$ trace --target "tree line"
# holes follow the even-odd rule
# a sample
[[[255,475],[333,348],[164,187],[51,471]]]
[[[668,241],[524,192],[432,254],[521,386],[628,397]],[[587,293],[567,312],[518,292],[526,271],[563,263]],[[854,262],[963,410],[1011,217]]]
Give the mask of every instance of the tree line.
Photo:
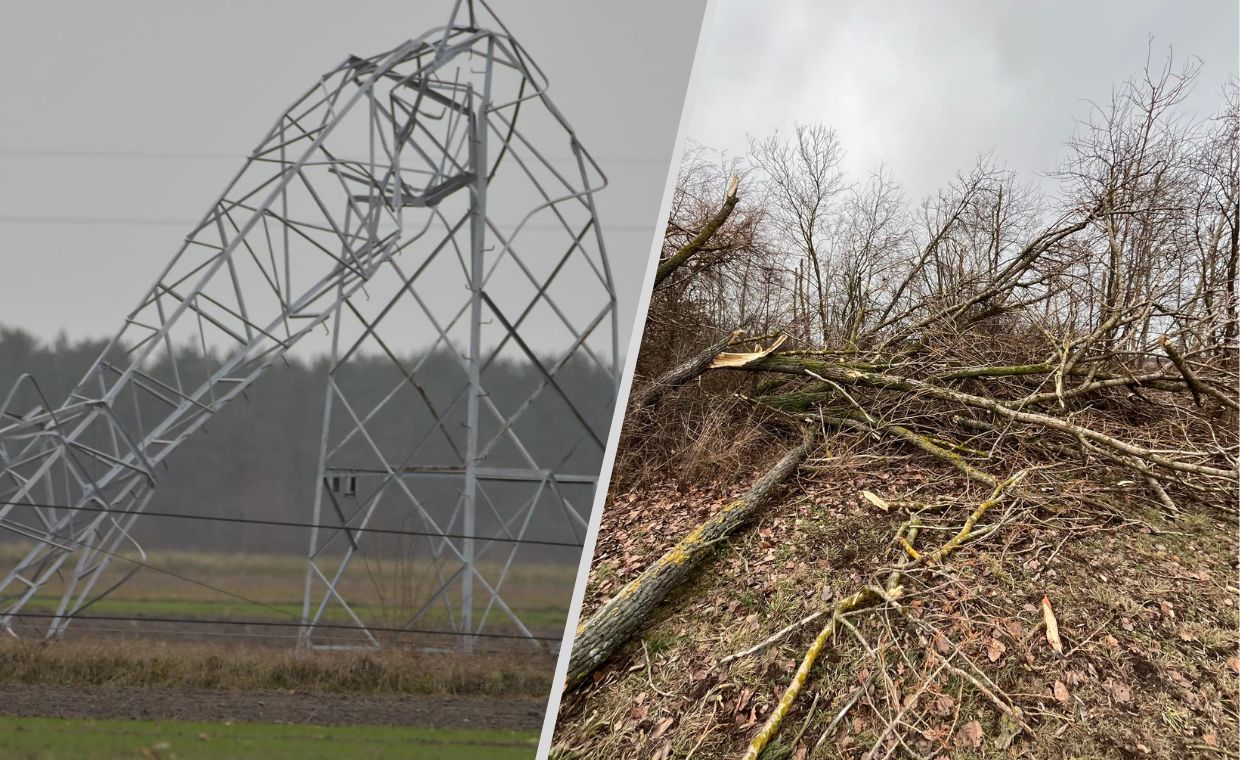
[[[271,367],[245,395],[224,408],[171,456],[161,471],[149,510],[293,522],[310,522],[316,484],[326,381],[330,363],[327,357],[292,357]],[[64,399],[108,344],[96,339],[73,340],[64,334],[47,342],[22,329],[0,325],[0,401],[23,373],[32,375],[53,404]],[[235,525],[151,517],[140,520],[137,535],[146,548],[299,553],[307,547],[306,529],[255,525]],[[596,473],[601,465],[601,449],[580,442],[582,428],[552,389],[543,390],[513,428],[538,464],[567,473]],[[578,356],[568,361],[556,375],[556,382],[595,430],[606,430],[612,410],[612,378],[595,364]],[[421,396],[411,390],[391,404],[385,414],[367,424],[378,445],[395,453],[410,448],[432,425]],[[484,389],[502,413],[512,415],[545,380],[541,370],[525,359],[500,357],[483,374]],[[401,374],[386,356],[368,355],[354,358],[338,378],[358,408],[369,409],[402,382]],[[411,354],[405,366],[422,363],[416,379],[426,399],[442,411],[465,384],[460,358],[444,347]],[[579,539],[561,517],[541,510],[527,534],[531,538],[569,542]],[[452,463],[453,453],[446,436],[430,436],[419,461]],[[576,564],[578,552],[534,547],[525,556]],[[443,428],[458,439],[465,422],[465,404],[459,403],[446,415]],[[522,494],[496,487],[491,491],[500,512],[519,507]],[[201,348],[177,347],[179,364],[189,367],[203,358]],[[374,526],[417,528],[404,514],[382,516]],[[518,466],[522,464],[510,451],[498,449],[489,466]],[[573,504],[588,514],[590,500],[577,493]],[[457,495],[440,488],[433,498],[450,501]],[[499,427],[493,419],[482,426],[484,437]],[[23,414],[31,399],[17,399],[16,413]],[[452,504],[431,506],[440,513]],[[480,519],[480,530],[488,529],[485,516]]]

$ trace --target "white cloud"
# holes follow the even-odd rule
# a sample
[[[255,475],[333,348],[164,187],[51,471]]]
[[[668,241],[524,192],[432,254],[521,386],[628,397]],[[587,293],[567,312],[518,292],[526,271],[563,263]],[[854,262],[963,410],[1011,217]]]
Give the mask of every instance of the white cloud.
[[[1138,72],[1145,62],[1150,36],[1159,61],[1170,45],[1177,57],[1200,56],[1206,64],[1190,106],[1207,113],[1215,110],[1219,86],[1237,70],[1237,6],[1231,2],[1068,2],[1009,3],[975,0],[929,3],[904,0],[883,3],[800,0],[760,3],[749,0],[718,0],[689,134],[708,146],[742,153],[747,134],[762,135],[797,122],[823,122],[839,131],[850,171],[863,172],[884,161],[915,197],[933,190],[973,163],[978,154],[994,149],[1000,161],[1027,176],[1054,166],[1077,117],[1087,113],[1087,100],[1107,99],[1112,86]]]

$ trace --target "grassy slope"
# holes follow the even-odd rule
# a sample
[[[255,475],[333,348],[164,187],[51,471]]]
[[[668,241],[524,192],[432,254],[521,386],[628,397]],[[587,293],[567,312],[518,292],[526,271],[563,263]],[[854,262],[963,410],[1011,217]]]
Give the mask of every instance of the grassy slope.
[[[926,757],[1000,758],[1014,751],[1035,758],[1166,758],[1224,756],[1238,741],[1235,578],[1236,524],[1222,515],[1185,514],[1175,521],[1130,507],[1125,522],[1071,510],[1011,524],[996,538],[966,549],[950,560],[934,589],[911,588],[910,614],[941,629],[1032,718],[1039,736],[1018,736],[1009,750],[1001,747],[1002,722],[993,705],[968,683],[946,673],[932,679],[905,717],[925,733],[915,734],[915,749]],[[890,543],[901,516],[880,513],[858,496],[862,488],[894,497],[914,490],[953,493],[950,480],[841,464],[836,471],[805,479],[750,529],[726,544],[690,585],[673,595],[636,640],[619,653],[598,684],[566,699],[557,728],[555,758],[672,756],[737,757],[786,685],[818,626],[804,626],[772,647],[715,672],[719,657],[743,650],[864,582],[897,556]],[[804,727],[801,751],[809,750],[875,665],[875,647],[896,674],[895,690],[921,684],[931,637],[901,655],[891,645],[893,635],[910,627],[896,616],[874,614],[856,619],[871,651],[846,634],[825,651],[766,760],[799,756],[791,738]],[[644,493],[644,520],[625,523],[622,494],[606,510],[601,535],[628,534],[592,571],[588,605],[606,597],[642,568],[677,529],[659,523],[701,518],[719,498]],[[809,757],[857,757],[872,745],[882,724],[864,699]],[[1058,659],[1045,645],[1038,603],[1044,592],[1055,602],[1068,657]],[[973,719],[983,727],[981,747],[960,746],[956,732]],[[651,501],[677,504],[663,515],[648,507]],[[1066,702],[1053,696],[1055,682],[1067,685]],[[993,640],[1005,645],[992,660],[987,650]]]
[[[109,720],[69,720],[38,718],[0,718],[0,758],[102,760],[116,758],[179,759],[249,758],[314,760],[344,757],[363,758],[418,758],[422,760],[509,760],[533,757],[536,734],[511,732],[420,729],[364,726],[344,727],[256,724],[219,724],[184,722]]]

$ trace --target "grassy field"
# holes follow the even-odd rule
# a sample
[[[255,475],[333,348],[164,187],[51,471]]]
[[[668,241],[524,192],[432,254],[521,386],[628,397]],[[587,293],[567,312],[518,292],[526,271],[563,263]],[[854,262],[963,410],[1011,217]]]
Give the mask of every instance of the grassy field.
[[[151,569],[141,569],[108,596],[91,605],[84,615],[166,617],[246,621],[297,621],[301,616],[307,564],[303,557],[278,555],[224,554],[179,551],[150,553],[148,564],[244,597],[240,598]],[[341,579],[340,588],[359,617],[371,626],[402,627],[437,586],[434,568],[429,563],[370,559],[353,563]],[[563,628],[577,567],[550,563],[517,563],[510,569],[501,591],[504,600],[531,630],[556,636]],[[23,610],[29,613],[49,613],[59,605],[59,589],[53,580],[40,595],[30,600]],[[438,602],[426,611],[416,627],[436,629],[450,627],[449,607]],[[510,619],[496,606],[487,615],[487,631],[514,632]],[[133,569],[132,564],[115,560],[98,585],[104,589]],[[18,544],[0,545],[0,567],[16,562],[23,548]],[[341,607],[327,607],[324,622],[352,624],[352,620]],[[489,597],[478,591],[474,607],[475,623],[485,615]],[[486,577],[498,577],[498,567],[480,566]]]
[[[46,618],[21,619],[22,638],[0,637],[0,706],[0,758],[270,758],[405,757],[457,759],[530,757],[554,667],[555,643],[483,638],[474,652],[454,651],[455,637],[426,633],[377,633],[386,646],[378,649],[299,649],[296,645],[306,573],[305,558],[274,555],[152,552],[148,564],[200,583],[143,568],[87,610],[60,640],[46,641],[40,637]],[[401,628],[437,585],[434,567],[426,563],[374,561],[356,563],[342,579],[341,588],[367,626]],[[576,568],[531,563],[513,566],[503,590],[505,599],[536,635],[560,635]],[[448,610],[442,604],[412,625],[418,629],[449,630]],[[24,607],[26,613],[54,612],[58,588],[48,588]],[[492,609],[483,633],[514,633],[513,626]],[[328,629],[316,643],[363,643],[356,635]],[[106,589],[134,566],[115,561],[98,586]],[[21,547],[0,544],[0,566],[13,562]],[[326,621],[352,625],[340,609],[327,608]],[[252,625],[260,621],[280,622],[281,626]],[[475,606],[475,626],[485,607]]]
[[[465,653],[451,652],[424,652],[395,646],[379,650],[337,651],[299,651],[288,648],[257,647],[244,643],[97,639],[89,636],[46,644],[5,637],[0,638],[0,684],[55,684],[64,686],[167,687],[255,690],[286,689],[309,693],[400,695],[546,696],[554,666],[554,652],[506,651]]]
[[[266,621],[283,622],[300,619],[303,604],[299,601],[272,602],[262,607],[231,599],[125,598],[124,593],[95,602],[83,616],[116,616],[167,617],[243,621]],[[565,625],[566,609],[558,607],[516,609],[516,615],[533,631],[557,631]],[[351,606],[357,615],[372,625],[394,627],[404,625],[405,619],[394,614],[392,610],[376,605],[361,604]],[[418,627],[436,629],[447,627],[450,621],[445,607],[433,607],[420,619]],[[24,612],[52,613],[57,609],[60,599],[43,597],[30,600]],[[342,608],[332,607],[325,612],[323,620],[328,623],[353,625],[353,621]],[[502,611],[492,608],[487,622],[499,630],[508,630],[512,625]],[[473,605],[475,620],[481,620],[486,611],[485,601]]]
[[[378,726],[327,727],[302,725],[228,724],[163,721],[101,720],[70,720],[35,718],[0,718],[0,757],[36,760],[111,760],[115,758],[139,758],[148,760],[248,758],[313,760],[343,758],[418,758],[422,760],[510,760],[533,757],[537,739],[536,733],[488,731],[399,728]]]

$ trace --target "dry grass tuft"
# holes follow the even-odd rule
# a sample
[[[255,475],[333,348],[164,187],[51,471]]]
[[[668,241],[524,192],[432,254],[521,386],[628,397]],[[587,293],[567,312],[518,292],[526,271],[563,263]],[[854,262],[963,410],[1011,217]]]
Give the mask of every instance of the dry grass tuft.
[[[550,657],[515,652],[464,654],[437,652],[431,653],[391,648],[374,651],[297,651],[237,644],[189,642],[69,640],[44,642],[0,640],[0,683],[119,686],[124,687],[185,687],[219,689],[277,689],[317,693],[524,696],[547,694],[553,662]]]

